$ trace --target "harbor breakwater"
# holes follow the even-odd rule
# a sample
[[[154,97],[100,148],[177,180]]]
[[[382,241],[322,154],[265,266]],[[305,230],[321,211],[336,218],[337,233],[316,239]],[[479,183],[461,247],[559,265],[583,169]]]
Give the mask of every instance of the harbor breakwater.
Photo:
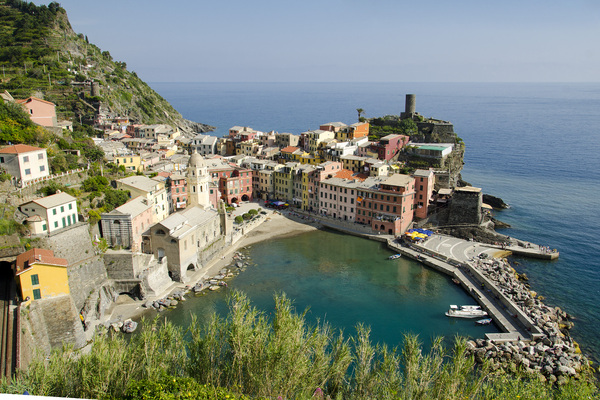
[[[493,258],[490,254],[507,254],[491,246],[477,248],[478,243],[471,242],[474,253],[464,252],[473,256],[467,260],[460,260],[420,247],[401,242],[391,236],[369,233],[354,224],[345,223],[323,218],[317,218],[324,226],[349,234],[387,243],[389,248],[458,280],[461,285],[489,314],[503,333],[495,334],[487,334],[485,338],[468,341],[469,351],[479,363],[488,360],[492,369],[516,370],[520,369],[527,373],[538,373],[541,379],[562,384],[572,377],[577,378],[584,369],[591,368],[591,363],[582,353],[576,341],[570,336],[569,329],[574,325],[569,315],[558,307],[549,307],[542,302],[543,298],[529,288],[523,276],[517,273],[506,258]],[[311,214],[304,216],[296,214],[300,218],[314,218]],[[442,238],[432,237],[427,240],[434,242]]]

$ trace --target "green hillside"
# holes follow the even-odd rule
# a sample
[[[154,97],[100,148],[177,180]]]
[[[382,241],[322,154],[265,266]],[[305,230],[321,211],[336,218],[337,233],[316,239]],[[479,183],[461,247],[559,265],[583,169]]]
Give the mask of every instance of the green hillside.
[[[72,30],[65,10],[56,2],[40,6],[20,0],[0,0],[0,92],[6,90],[15,98],[34,96],[56,103],[58,120],[67,119],[75,122],[92,123],[98,111],[108,115],[129,117],[131,121],[144,124],[164,123],[179,127],[185,131],[210,131],[211,127],[186,120],[165,100],[132,72],[128,71],[125,62],[114,61],[109,53],[88,42],[87,37]],[[91,96],[92,81],[99,85],[99,94]]]

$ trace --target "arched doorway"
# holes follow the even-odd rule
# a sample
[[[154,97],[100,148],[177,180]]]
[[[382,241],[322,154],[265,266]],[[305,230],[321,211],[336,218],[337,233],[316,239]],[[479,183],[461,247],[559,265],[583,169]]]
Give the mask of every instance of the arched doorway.
[[[245,194],[244,194],[241,199],[243,200],[241,201],[249,201],[249,196]]]
[[[393,231],[391,228],[389,230],[388,228],[388,232],[391,236],[393,233]]]

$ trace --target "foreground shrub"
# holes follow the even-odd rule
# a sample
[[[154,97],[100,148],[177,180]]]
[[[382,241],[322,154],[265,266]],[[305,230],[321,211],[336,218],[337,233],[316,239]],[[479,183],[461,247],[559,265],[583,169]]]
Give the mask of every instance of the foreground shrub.
[[[223,388],[214,387],[210,385],[202,385],[190,378],[177,377],[164,375],[158,380],[150,380],[132,381],[124,395],[123,398],[129,400],[137,400],[141,399],[148,400],[181,400],[185,399],[204,400],[236,400],[248,399],[245,396],[236,394]]]
[[[435,339],[429,352],[422,353],[422,344],[415,335],[405,335],[401,350],[371,343],[369,327],[358,325],[356,334],[348,338],[325,323],[309,324],[305,321],[306,311],[298,314],[286,295],[275,295],[275,312],[269,314],[252,307],[247,297],[238,291],[229,298],[229,312],[226,317],[214,316],[202,324],[194,317],[187,333],[167,322],[149,324],[125,341],[121,334],[98,336],[88,354],[78,354],[70,349],[54,352],[46,359],[41,356],[9,383],[5,379],[0,385],[1,393],[22,393],[25,389],[36,395],[108,399],[183,399],[187,398],[220,399],[250,398],[291,399],[585,399],[599,398],[595,379],[586,374],[559,387],[543,382],[537,374],[494,372],[485,365],[475,365],[474,359],[467,351],[466,339],[457,337],[452,348],[446,350],[441,339]]]

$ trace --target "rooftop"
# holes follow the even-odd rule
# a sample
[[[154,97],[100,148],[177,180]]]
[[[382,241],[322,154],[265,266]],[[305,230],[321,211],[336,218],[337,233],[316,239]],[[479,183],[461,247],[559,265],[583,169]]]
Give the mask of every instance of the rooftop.
[[[16,275],[19,275],[33,265],[38,264],[52,265],[56,266],[67,267],[68,263],[66,259],[59,258],[55,257],[53,251],[44,249],[34,248],[30,250],[17,256],[16,261]]]
[[[46,150],[45,149],[37,147],[21,144],[16,144],[18,145],[8,146],[1,149],[0,148],[0,153],[5,154],[20,154],[25,153],[42,150]]]
[[[60,192],[53,195],[37,199],[32,201],[24,204],[35,203],[39,205],[44,208],[49,209],[72,202],[76,201],[77,199],[64,192]]]

